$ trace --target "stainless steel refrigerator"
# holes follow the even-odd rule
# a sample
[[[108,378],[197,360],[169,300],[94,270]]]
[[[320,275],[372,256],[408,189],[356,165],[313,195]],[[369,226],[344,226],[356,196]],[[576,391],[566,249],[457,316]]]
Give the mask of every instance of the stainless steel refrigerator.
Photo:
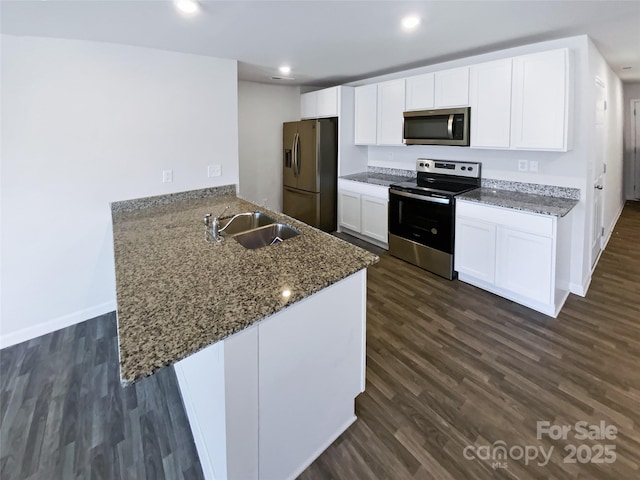
[[[337,208],[337,122],[338,118],[325,118],[327,119],[308,120],[284,123],[283,128],[283,212],[310,225],[328,232],[336,230]]]

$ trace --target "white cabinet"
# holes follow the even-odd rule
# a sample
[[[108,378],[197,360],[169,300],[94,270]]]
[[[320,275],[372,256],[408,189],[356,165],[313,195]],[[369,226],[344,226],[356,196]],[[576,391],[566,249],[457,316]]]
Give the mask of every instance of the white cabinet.
[[[495,284],[499,287],[507,289],[515,293],[539,302],[549,304],[551,298],[552,278],[553,238],[537,235],[501,226],[497,233],[497,246],[498,258]]]
[[[309,92],[301,95],[301,118],[317,118],[338,116],[339,112],[340,86],[312,92]]]
[[[565,48],[516,57],[513,60],[513,83],[511,145],[513,149],[566,151],[572,147],[569,132],[569,50]]]
[[[385,248],[388,248],[388,187],[347,180],[338,179],[338,214],[340,230],[348,233]]]
[[[355,87],[355,122],[354,143],[362,145],[377,144],[377,102],[378,98],[377,91],[377,84]]]
[[[373,197],[361,195],[361,228],[360,232],[364,235],[372,238],[384,243],[388,243],[388,199]]]
[[[566,250],[570,242],[570,219],[568,215],[560,218],[481,204],[458,199],[456,207],[455,266],[460,280],[477,286],[556,318],[568,295],[570,253]],[[557,253],[564,248],[562,255]]]
[[[469,67],[459,68],[435,72],[434,83],[434,103],[436,108],[456,107],[469,105]]]
[[[403,145],[403,115],[405,103],[405,81],[402,79],[379,83],[377,90],[377,144],[382,145]]]
[[[407,78],[405,85],[405,111],[425,110],[434,108],[434,73],[428,73]]]
[[[361,229],[361,194],[346,190],[339,190],[339,225],[359,233]]]
[[[512,58],[498,61],[484,63],[471,66],[470,73],[470,92],[471,122],[470,129],[471,133],[470,144],[472,148],[510,148],[511,112]]]
[[[496,231],[496,225],[492,223],[486,222],[465,217],[459,217],[457,221],[456,228],[455,269],[460,273],[467,274],[487,282],[493,283],[495,279]]]

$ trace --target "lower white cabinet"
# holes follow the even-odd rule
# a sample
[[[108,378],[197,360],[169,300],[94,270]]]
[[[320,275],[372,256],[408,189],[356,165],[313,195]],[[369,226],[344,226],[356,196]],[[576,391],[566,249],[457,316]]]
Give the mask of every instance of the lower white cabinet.
[[[381,186],[340,179],[338,183],[338,222],[341,230],[387,249],[388,247],[388,187]]]
[[[472,284],[551,316],[557,316],[569,293],[569,251],[562,251],[570,246],[570,222],[567,216],[561,218],[458,200],[456,205],[455,268],[461,281]]]

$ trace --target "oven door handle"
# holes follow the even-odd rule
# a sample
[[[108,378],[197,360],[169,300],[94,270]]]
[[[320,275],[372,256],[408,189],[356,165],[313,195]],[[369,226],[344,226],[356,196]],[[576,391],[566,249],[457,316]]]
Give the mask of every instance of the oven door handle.
[[[445,204],[450,204],[450,198],[441,198],[415,194],[397,190],[390,190],[391,194],[402,196],[427,202]]]
[[[447,128],[448,138],[452,140],[454,138],[453,127],[454,115],[450,113],[447,124]]]

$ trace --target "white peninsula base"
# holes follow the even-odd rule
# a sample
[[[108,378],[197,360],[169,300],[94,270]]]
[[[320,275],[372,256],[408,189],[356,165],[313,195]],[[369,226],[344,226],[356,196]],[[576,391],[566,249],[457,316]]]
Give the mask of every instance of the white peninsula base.
[[[291,479],[296,477],[322,453],[329,445],[355,421],[355,397],[365,389],[366,299],[366,268],[224,340],[210,346],[174,365],[186,410],[204,474],[205,479]]]

